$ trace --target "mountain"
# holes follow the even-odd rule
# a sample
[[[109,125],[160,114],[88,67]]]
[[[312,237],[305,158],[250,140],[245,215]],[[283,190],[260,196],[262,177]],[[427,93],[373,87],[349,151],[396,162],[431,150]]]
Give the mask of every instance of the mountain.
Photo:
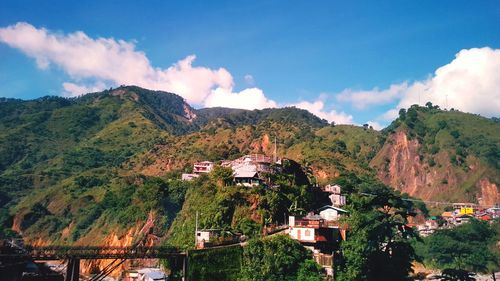
[[[469,201],[490,204],[498,202],[500,125],[498,121],[456,111],[445,111],[433,106],[412,108],[400,112],[400,116],[387,128],[380,132],[367,127],[331,124],[304,110],[293,108],[250,110],[219,108],[194,109],[176,94],[125,86],[76,98],[46,97],[34,100],[0,99],[0,215],[1,235],[12,235],[12,229],[33,243],[130,245],[146,221],[154,221],[149,230],[155,237],[169,237],[178,244],[183,244],[182,233],[188,233],[193,225],[193,210],[204,210],[207,226],[221,227],[208,218],[220,218],[224,228],[252,229],[266,216],[273,220],[283,219],[283,208],[295,201],[310,207],[322,201],[310,201],[316,196],[315,181],[323,184],[331,182],[338,176],[350,173],[378,178],[386,184],[418,198],[447,201]],[[293,186],[280,191],[225,190],[210,176],[202,182],[184,182],[179,180],[181,172],[190,172],[193,161],[233,159],[252,153],[273,154],[276,146],[277,157],[293,160],[294,171],[288,177],[302,173],[308,175],[305,187]]]
[[[424,107],[413,106],[407,110],[401,110],[398,117],[383,133],[388,137],[383,147],[371,161],[369,165],[375,169],[380,180],[394,188],[413,196],[427,200],[451,202],[475,202],[485,206],[492,206],[500,201],[498,186],[500,182],[500,122],[495,119],[489,119],[476,115],[460,112],[455,110],[444,111],[429,103]]]
[[[131,205],[131,201],[140,196],[143,188],[148,188],[149,179],[127,174],[120,166],[132,156],[150,149],[162,139],[183,131],[190,130],[193,109],[177,95],[146,90],[135,87],[122,87],[117,89],[87,95],[74,99],[55,97],[46,97],[31,101],[3,100],[0,107],[0,174],[1,222],[3,227],[10,228],[28,238],[38,238],[62,243],[76,241],[96,228],[95,222],[100,219],[112,229],[115,224],[121,225],[134,217],[128,215],[133,214],[139,219],[146,219],[152,202],[141,202]]]

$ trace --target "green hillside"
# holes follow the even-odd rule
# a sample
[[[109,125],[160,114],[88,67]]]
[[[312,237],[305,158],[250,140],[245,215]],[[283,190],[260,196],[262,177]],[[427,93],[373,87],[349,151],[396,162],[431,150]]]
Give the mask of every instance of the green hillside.
[[[181,98],[173,94],[154,92],[134,87],[128,87],[84,96],[76,99],[67,99],[56,97],[46,97],[31,101],[3,100],[0,110],[0,187],[3,228],[9,228],[13,225],[15,230],[24,234],[68,241],[78,240],[82,232],[89,231],[101,217],[102,223],[109,223],[108,217],[120,221],[119,213],[122,212],[121,225],[134,224],[134,220],[146,217],[152,202],[130,205],[131,200],[141,192],[140,188],[147,188],[148,179],[129,175],[120,167],[133,155],[151,149],[156,143],[178,131],[187,120],[180,113],[179,106],[187,106]],[[163,102],[165,106],[160,110],[148,105]],[[138,212],[131,207],[143,209]],[[8,211],[16,217],[7,216]],[[126,214],[135,214],[129,219]]]
[[[218,160],[237,157],[255,151],[270,153],[273,145],[268,140],[267,144],[262,143],[262,138],[272,130],[278,132],[282,143],[278,144],[280,151],[284,145],[291,147],[316,137],[316,132],[329,124],[304,110],[293,108],[246,111],[214,108],[196,111],[176,95],[133,87],[121,87],[99,93],[95,93],[72,99],[56,97],[46,97],[30,101],[2,99],[0,111],[0,220],[3,235],[11,235],[11,228],[27,239],[43,243],[102,243],[113,234],[121,237],[143,223],[152,211],[155,218],[155,232],[160,238],[168,231],[170,224],[181,209],[186,193],[193,194],[190,183],[180,182],[178,172],[191,165],[194,160],[203,159]],[[166,152],[181,160],[179,167],[160,173],[144,173],[151,163],[163,158],[160,154]],[[309,147],[301,162],[312,161],[321,154]],[[248,214],[244,207],[240,212]],[[164,146],[174,149],[165,151]],[[234,222],[225,222],[234,227]],[[341,150],[346,149],[340,144]]]
[[[377,170],[380,178],[387,184],[418,197],[429,199],[437,199],[445,201],[463,201],[476,202],[486,205],[493,205],[499,201],[498,192],[498,185],[500,181],[500,122],[495,119],[488,119],[477,115],[465,113],[453,110],[445,111],[429,103],[426,107],[412,106],[409,110],[400,110],[400,115],[384,132],[387,136],[387,141],[375,158],[371,161],[371,165]]]
[[[149,216],[154,218],[153,234],[178,246],[190,246],[195,211],[206,213],[202,219],[203,226],[250,232],[269,222],[283,220],[283,215],[292,206],[310,209],[323,202],[316,197],[315,183],[325,184],[340,176],[353,173],[361,177],[377,175],[381,181],[413,196],[448,201],[454,200],[492,202],[498,201],[500,127],[498,121],[456,111],[442,111],[435,107],[411,107],[382,132],[368,128],[349,125],[333,125],[303,110],[295,108],[248,110],[217,108],[194,110],[178,95],[130,86],[90,94],[77,98],[46,97],[30,101],[0,99],[0,215],[1,235],[13,235],[13,230],[27,239],[39,243],[124,243],[139,230]],[[300,184],[282,183],[279,188],[269,190],[232,188],[221,188],[219,182],[210,177],[193,182],[180,182],[180,173],[191,171],[193,162],[203,160],[217,161],[236,158],[251,153],[262,153],[272,157],[275,147],[279,158],[290,159],[296,170],[307,174],[307,182]]]

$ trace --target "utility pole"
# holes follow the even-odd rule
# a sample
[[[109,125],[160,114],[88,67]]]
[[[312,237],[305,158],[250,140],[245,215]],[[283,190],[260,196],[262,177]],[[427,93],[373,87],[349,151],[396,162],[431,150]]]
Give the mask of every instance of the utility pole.
[[[272,164],[276,164],[277,160],[277,143],[276,136],[275,134],[274,143],[274,148],[273,157],[273,161],[274,163]]]
[[[198,225],[198,211],[196,211],[195,226],[195,249],[196,247],[197,241]]]

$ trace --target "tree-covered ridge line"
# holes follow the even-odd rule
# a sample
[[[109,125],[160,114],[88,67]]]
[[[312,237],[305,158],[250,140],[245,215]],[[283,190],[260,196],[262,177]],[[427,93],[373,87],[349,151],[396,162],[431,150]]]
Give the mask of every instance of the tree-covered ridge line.
[[[497,131],[500,130],[500,123],[497,118],[488,119],[474,114],[469,114],[460,112],[453,109],[446,111],[440,110],[438,106],[434,106],[429,102],[426,107],[412,106],[407,110],[402,108],[399,112],[399,117],[387,127],[384,131],[390,133],[401,127],[407,130],[411,138],[417,138],[423,145],[422,149],[424,153],[434,154],[443,149],[455,150],[450,157],[454,164],[459,165],[463,164],[469,154],[475,155],[496,169],[500,169],[500,136]]]

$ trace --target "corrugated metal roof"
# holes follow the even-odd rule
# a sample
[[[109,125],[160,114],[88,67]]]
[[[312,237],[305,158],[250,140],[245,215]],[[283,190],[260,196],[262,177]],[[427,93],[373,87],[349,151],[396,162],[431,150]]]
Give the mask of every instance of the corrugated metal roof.
[[[241,163],[243,164],[236,165],[232,167],[232,168],[234,172],[234,177],[237,178],[249,178],[256,177],[257,173],[257,166],[253,164],[247,163]]]
[[[152,268],[144,268],[146,269],[141,269],[137,271],[140,274],[146,275],[149,278],[153,280],[165,280],[165,275],[161,270]]]
[[[256,171],[238,170],[236,170],[234,176],[236,178],[252,178],[257,176],[257,172]]]
[[[333,209],[339,212],[349,213],[348,212],[348,211],[334,206],[326,205],[318,209],[318,211],[322,211],[328,209]]]

